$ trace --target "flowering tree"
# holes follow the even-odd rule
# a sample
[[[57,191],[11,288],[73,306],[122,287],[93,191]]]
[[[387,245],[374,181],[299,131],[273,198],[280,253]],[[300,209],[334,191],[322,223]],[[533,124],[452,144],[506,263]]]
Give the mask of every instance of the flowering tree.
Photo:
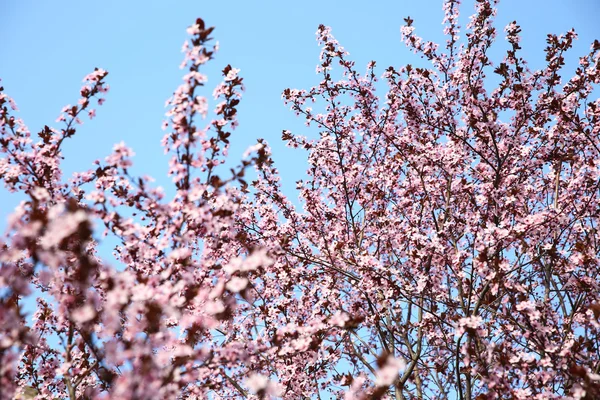
[[[235,127],[242,80],[230,65],[223,70],[224,81],[215,88],[214,96],[221,100],[213,113],[217,116],[204,129],[198,125],[208,114],[207,99],[197,94],[207,79],[198,69],[213,58],[216,48],[209,46],[211,30],[200,19],[187,31],[193,37],[184,45],[185,59],[182,66],[189,68],[183,83],[170,99],[163,145],[171,157],[169,172],[177,189],[174,198],[166,203],[161,189],[151,187],[149,177],[134,178],[128,173],[133,152],[122,143],[115,146],[113,153],[91,170],[75,175],[65,183],[60,173],[61,143],[74,135],[82,117],[96,115],[92,105],[104,101],[106,71],[99,69],[85,77],[77,105],[65,107],[57,121],[63,123],[63,129],[43,128],[35,145],[25,124],[11,114],[17,107],[5,94],[0,94],[1,147],[6,156],[1,160],[0,175],[9,189],[28,195],[10,218],[9,233],[1,247],[0,291],[0,398],[7,399],[17,396],[44,399],[112,398],[117,399],[203,398],[207,392],[223,393],[242,388],[226,374],[245,357],[245,343],[227,340],[225,330],[235,311],[235,296],[243,282],[222,268],[251,270],[270,261],[263,251],[252,252],[244,261],[234,261],[240,250],[234,243],[236,232],[232,218],[240,204],[240,192],[227,182],[242,178],[245,168],[258,157],[244,162],[227,180],[215,174],[228,149],[230,132]],[[114,250],[124,268],[113,268],[96,257],[92,226],[96,219],[122,243]],[[34,287],[40,294],[31,326],[27,325],[21,308],[23,299]]]
[[[224,162],[243,84],[237,70],[227,66],[213,95],[222,100],[210,114],[207,100],[198,94],[207,79],[199,70],[217,51],[209,45],[211,30],[199,19],[188,31],[192,38],[184,47],[187,75],[171,99],[163,142],[177,194],[169,202],[147,177],[130,176],[132,150],[120,143],[103,163],[65,182],[60,174],[61,142],[73,136],[81,117],[96,115],[92,107],[108,89],[105,70],[98,70],[87,76],[77,105],[63,108],[61,130],[44,126],[35,145],[24,123],[12,115],[17,106],[6,95],[0,94],[0,145],[6,156],[0,161],[0,175],[8,188],[27,195],[10,219],[9,230],[0,249],[0,398],[137,399],[176,398],[517,399],[600,398],[600,328],[598,219],[600,211],[600,101],[590,98],[600,79],[600,42],[595,42],[570,80],[561,78],[565,52],[571,47],[576,33],[548,37],[545,68],[532,72],[520,55],[519,26],[514,22],[505,28],[509,51],[496,65],[487,56],[495,37],[495,1],[479,0],[461,42],[457,0],[444,3],[446,44],[442,47],[417,37],[409,17],[401,31],[408,46],[432,63],[430,68],[388,68],[383,76],[388,91],[379,97],[374,62],[361,75],[326,26],[319,27],[321,83],[310,90],[284,90],[284,100],[321,133],[318,140],[283,131],[285,142],[308,151],[308,178],[297,183],[302,210],[285,196],[267,144],[261,139],[238,168],[224,175],[219,167]],[[121,267],[115,268],[97,258],[94,222],[122,242],[115,250]],[[39,295],[33,322],[28,324],[21,305],[33,289]],[[249,185],[244,179],[245,169],[253,164],[258,176]],[[199,122],[210,115],[215,117],[202,129]]]
[[[274,375],[295,393],[314,394],[339,386],[350,386],[347,397],[503,399],[599,398],[600,392],[598,256],[600,100],[590,99],[594,86],[600,82],[600,43],[595,42],[571,79],[561,79],[564,55],[576,37],[572,30],[563,36],[549,35],[545,68],[532,72],[520,55],[519,26],[513,22],[505,28],[509,49],[502,61],[494,66],[487,55],[497,33],[492,23],[496,10],[492,1],[478,1],[464,40],[459,40],[458,1],[445,1],[445,47],[418,38],[408,17],[402,31],[407,46],[431,62],[431,68],[388,68],[383,76],[388,88],[384,96],[376,96],[375,62],[361,76],[326,26],[316,33],[322,46],[319,85],[309,90],[285,90],[283,99],[321,133],[317,141],[283,131],[283,138],[291,146],[309,150],[308,179],[297,183],[304,210],[297,211],[280,190],[276,171],[267,162],[260,165],[255,199],[243,223],[250,242],[266,246],[276,261],[252,289],[261,294],[254,313],[271,331],[271,344],[290,356],[264,375]],[[487,76],[493,74],[498,83],[494,88]],[[253,337],[248,326],[244,341]]]

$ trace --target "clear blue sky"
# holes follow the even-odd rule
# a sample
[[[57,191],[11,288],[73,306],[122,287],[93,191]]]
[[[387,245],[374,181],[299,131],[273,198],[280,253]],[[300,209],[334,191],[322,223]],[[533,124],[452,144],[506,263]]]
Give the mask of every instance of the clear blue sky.
[[[400,28],[404,17],[409,15],[414,19],[418,34],[428,39],[443,41],[441,0],[351,1],[123,1],[66,1],[0,0],[0,77],[7,93],[15,99],[21,110],[20,115],[35,134],[44,124],[53,124],[63,106],[77,101],[82,78],[96,66],[108,69],[111,89],[106,101],[93,121],[86,120],[76,136],[64,146],[66,172],[88,169],[94,159],[103,159],[111,150],[113,144],[123,140],[136,151],[134,174],[148,174],[157,178],[157,184],[168,187],[167,162],[159,143],[164,133],[161,129],[165,101],[181,81],[182,72],[178,68],[181,58],[180,48],[186,36],[185,29],[199,16],[216,29],[213,36],[220,42],[221,50],[210,67],[208,97],[219,80],[218,71],[229,63],[240,69],[245,81],[246,91],[239,109],[240,127],[234,134],[231,156],[234,161],[259,137],[265,137],[274,149],[274,158],[282,174],[287,193],[293,197],[294,182],[302,177],[306,168],[304,152],[285,148],[279,143],[282,129],[309,134],[300,121],[283,105],[280,96],[284,87],[307,88],[318,83],[320,77],[314,73],[319,54],[314,35],[319,23],[332,26],[333,32],[362,70],[369,60],[376,59],[380,74],[390,65],[399,66],[416,60],[400,41]],[[500,5],[497,25],[500,29],[515,18],[523,28],[523,50],[532,67],[541,66],[547,32],[561,33],[574,26],[581,37],[567,59],[573,64],[595,38],[600,38],[600,3],[596,0],[503,0]],[[4,227],[6,216],[17,200],[0,189],[0,227]],[[463,3],[463,27],[473,8],[471,0]]]

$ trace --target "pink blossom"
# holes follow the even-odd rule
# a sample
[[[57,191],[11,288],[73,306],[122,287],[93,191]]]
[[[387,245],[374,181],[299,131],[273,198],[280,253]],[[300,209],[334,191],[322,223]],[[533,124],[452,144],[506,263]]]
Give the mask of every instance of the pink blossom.
[[[237,78],[240,71],[240,70],[236,68],[232,68],[227,74],[224,79],[225,81],[226,82],[231,81]]]
[[[405,366],[405,362],[402,360],[391,356],[387,358],[387,359],[383,367],[381,367],[376,373],[375,385],[380,386],[388,386],[393,384],[395,380],[399,377],[399,373],[404,370]]]
[[[75,322],[80,323],[85,323],[91,321],[96,315],[96,311],[92,305],[87,304],[77,309],[72,313],[72,317]]]
[[[246,380],[246,384],[250,390],[254,393],[256,393],[267,388],[269,381],[268,377],[260,374],[254,373],[249,376]]]
[[[226,288],[232,292],[237,293],[243,290],[247,287],[248,283],[248,281],[246,278],[234,277],[226,284]]]
[[[260,150],[264,147],[263,144],[259,143],[258,144],[251,146],[244,152],[243,157],[243,158],[247,158],[251,154]]]

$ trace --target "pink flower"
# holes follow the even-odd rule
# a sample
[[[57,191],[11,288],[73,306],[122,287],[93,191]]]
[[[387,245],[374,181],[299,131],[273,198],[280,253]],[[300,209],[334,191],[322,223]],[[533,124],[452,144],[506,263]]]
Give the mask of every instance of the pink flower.
[[[457,337],[462,335],[465,331],[465,328],[475,329],[479,329],[483,322],[483,318],[479,316],[472,316],[468,317],[464,317],[459,319],[455,333]]]
[[[253,373],[247,378],[245,382],[247,386],[253,393],[257,393],[257,392],[266,388],[269,382],[268,377],[257,373]]]
[[[217,301],[213,301],[207,302],[204,308],[207,313],[212,314],[214,315],[219,314],[225,311],[225,308],[223,304],[220,300],[215,300]]]
[[[43,248],[49,249],[59,244],[62,240],[75,232],[81,223],[88,219],[87,214],[84,210],[78,210],[73,213],[66,213],[58,215],[49,222],[47,229],[44,235],[40,240],[40,243]],[[59,213],[60,205],[58,206],[54,206],[54,211]]]
[[[226,284],[226,288],[232,292],[237,293],[243,290],[247,287],[248,283],[248,279],[244,278],[236,277],[234,277],[230,279],[230,281]]]
[[[260,150],[264,147],[264,145],[260,143],[254,145],[249,147],[244,153],[242,158],[246,158],[251,154]]]
[[[399,377],[399,373],[403,371],[405,367],[405,362],[401,359],[389,356],[386,361],[383,367],[376,372],[376,376],[375,385],[380,386],[388,386],[393,384],[395,380]]]
[[[232,68],[227,74],[224,79],[224,81],[232,81],[237,78],[238,74],[240,71],[240,69],[234,68]]]
[[[264,392],[267,396],[281,396],[282,392],[282,388],[276,382],[270,381],[268,377],[264,375],[257,373],[251,373],[245,381],[246,385],[252,393],[257,394],[260,392]]]
[[[195,35],[200,33],[200,29],[198,25],[196,24],[187,28],[186,32],[190,35]]]
[[[49,200],[50,198],[49,192],[45,188],[41,187],[35,187],[32,191],[31,193],[33,197],[34,197],[39,201],[44,202]]]
[[[96,315],[96,309],[91,305],[87,304],[73,311],[72,315],[73,321],[79,323],[83,323],[88,322],[94,319]]]

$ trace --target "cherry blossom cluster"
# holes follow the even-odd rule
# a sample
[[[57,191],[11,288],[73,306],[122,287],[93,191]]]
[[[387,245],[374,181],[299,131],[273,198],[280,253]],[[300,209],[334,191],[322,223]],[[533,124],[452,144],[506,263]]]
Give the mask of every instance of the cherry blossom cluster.
[[[302,207],[296,207],[282,192],[277,171],[268,163],[261,164],[250,214],[240,220],[253,242],[266,245],[273,258],[272,276],[262,276],[256,318],[281,321],[276,332],[287,332],[275,345],[286,339],[292,349],[311,326],[319,339],[303,349],[305,356],[294,358],[295,371],[286,370],[284,362],[271,374],[280,382],[289,382],[288,394],[353,398],[440,399],[591,399],[600,395],[598,297],[599,142],[598,100],[592,96],[598,83],[600,45],[595,42],[570,79],[564,77],[565,56],[577,35],[571,31],[562,36],[549,35],[545,68],[532,72],[521,55],[519,24],[512,22],[505,29],[509,49],[502,60],[492,61],[487,51],[497,38],[495,25],[496,1],[479,1],[461,39],[457,0],[444,2],[445,48],[417,36],[411,17],[401,31],[407,46],[430,62],[431,67],[389,67],[382,76],[389,87],[384,95],[377,95],[372,61],[364,74],[358,72],[327,26],[318,28],[317,39],[323,47],[319,68],[323,81],[309,90],[287,89],[282,96],[291,109],[319,132],[315,139],[283,131],[283,141],[308,152],[307,179],[296,183]],[[494,73],[498,82],[491,90],[487,78]],[[297,333],[290,336],[290,323]]]
[[[7,234],[0,245],[0,399],[25,398],[115,398],[204,398],[212,393],[240,392],[269,393],[280,389],[264,375],[229,375],[252,354],[252,347],[226,337],[238,309],[237,298],[249,285],[246,275],[271,263],[267,252],[258,247],[241,247],[235,239],[234,216],[242,197],[233,182],[243,185],[244,168],[259,160],[260,146],[252,148],[252,153],[230,177],[215,174],[226,155],[230,132],[237,124],[236,111],[243,82],[238,70],[228,66],[223,71],[223,82],[217,85],[214,97],[222,99],[206,128],[198,127],[201,118],[207,118],[208,101],[196,92],[207,80],[198,69],[213,57],[214,49],[208,50],[211,29],[200,19],[188,30],[192,37],[186,44],[184,67],[189,68],[183,83],[168,102],[165,149],[171,156],[171,170],[177,191],[168,202],[161,187],[153,187],[150,176],[135,177],[130,174],[134,152],[123,143],[115,145],[112,153],[89,170],[74,174],[69,180],[63,180],[60,168],[62,141],[75,136],[84,111],[91,119],[96,115],[91,105],[94,98],[99,105],[105,100],[99,96],[107,92],[106,71],[97,69],[86,77],[76,106],[65,106],[56,122],[64,124],[62,129],[43,127],[35,144],[26,125],[12,114],[18,107],[4,92],[0,97],[0,145],[5,156],[0,163],[0,176],[8,189],[27,195],[10,217]],[[97,241],[110,234],[120,243],[114,249],[119,266],[111,266],[96,255]],[[33,296],[37,296],[37,309],[30,324],[23,306]],[[95,227],[104,224],[104,235],[97,236]]]

